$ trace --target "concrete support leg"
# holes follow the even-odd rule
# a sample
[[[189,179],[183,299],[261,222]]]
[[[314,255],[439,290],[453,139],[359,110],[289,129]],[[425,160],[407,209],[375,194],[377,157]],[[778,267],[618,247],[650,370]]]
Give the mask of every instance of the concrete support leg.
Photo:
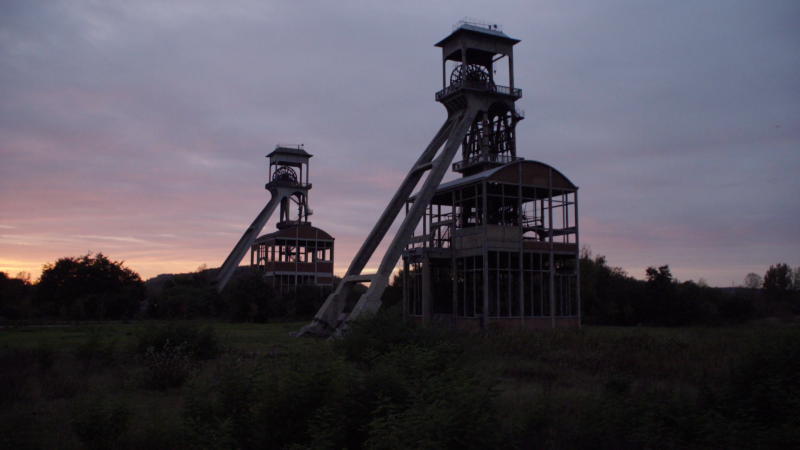
[[[279,188],[271,191],[272,197],[266,206],[258,215],[251,225],[245,232],[222,265],[214,281],[214,283],[219,291],[223,289],[250,248],[280,202],[285,198],[291,194],[291,190]]]
[[[381,303],[380,297],[387,285],[393,269],[426,208],[431,200],[477,112],[477,107],[473,106],[450,115],[437,134],[411,169],[354,259],[347,273],[335,291],[330,295],[317,314],[313,322],[302,329],[298,334],[326,335],[331,333],[342,325],[339,319],[346,305],[346,298],[353,286],[361,282],[369,282],[370,285],[346,320],[353,320],[362,312],[377,311]],[[420,180],[426,171],[430,171],[417,198],[406,216],[382,261],[377,274],[372,275],[361,275],[362,271]],[[439,149],[446,141],[447,145],[441,155],[434,160]]]
[[[387,249],[376,274],[366,293],[362,295],[347,320],[354,320],[360,313],[368,311],[374,312],[378,310],[381,304],[381,297],[396,264],[426,209],[430,203],[439,185],[479,110],[477,104],[470,106],[459,115],[459,120],[448,137],[444,150],[434,162],[432,168],[393,240]]]

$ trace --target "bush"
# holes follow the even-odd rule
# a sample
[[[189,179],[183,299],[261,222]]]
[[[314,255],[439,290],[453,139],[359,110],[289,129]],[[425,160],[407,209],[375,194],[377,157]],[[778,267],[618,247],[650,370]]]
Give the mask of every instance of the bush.
[[[375,418],[369,425],[369,437],[364,448],[373,449],[417,448],[442,449],[477,449],[500,448],[502,441],[500,422],[493,403],[494,392],[491,384],[482,383],[474,370],[459,362],[458,356],[460,352],[448,342],[426,348],[414,344],[396,347],[376,359],[365,383],[365,389],[377,407],[372,413]]]
[[[174,319],[192,319],[204,317],[217,317],[225,310],[222,297],[215,287],[210,284],[203,272],[176,276],[166,281],[160,291],[152,298],[148,300],[147,313],[150,317]]]
[[[141,383],[144,387],[160,390],[179,387],[185,383],[199,364],[193,357],[192,353],[187,350],[186,344],[172,345],[167,341],[163,347],[157,350],[153,347],[149,347],[144,355],[139,356],[138,359],[143,368]]]
[[[217,335],[212,325],[200,326],[196,324],[183,322],[185,323],[169,323],[165,325],[149,325],[137,338],[134,351],[139,354],[145,354],[151,347],[157,353],[166,348],[172,348],[183,346],[186,352],[192,355],[194,360],[211,360],[220,355],[225,349],[225,345]]]
[[[231,281],[223,292],[223,297],[227,306],[227,318],[233,322],[246,322],[267,323],[271,317],[277,317],[281,311],[277,311],[277,296],[272,285],[267,283],[263,275],[259,273],[253,273]]]
[[[251,448],[257,427],[254,416],[253,406],[257,403],[254,397],[260,373],[259,366],[249,372],[239,357],[227,355],[221,361],[219,375],[212,384],[196,379],[188,385],[184,397],[184,406],[183,419],[189,441],[193,448],[222,449]]]
[[[332,346],[323,341],[312,341],[279,357],[264,358],[249,367],[245,361],[226,355],[219,373],[213,380],[198,378],[189,384],[184,396],[185,414],[184,419],[192,445],[203,445],[209,448],[285,448],[289,449],[392,448],[497,448],[501,446],[500,420],[493,401],[493,385],[482,380],[466,359],[464,349],[445,332],[411,327],[391,318],[397,311],[361,318],[341,341]]]
[[[286,309],[285,314],[290,317],[300,319],[308,319],[312,318],[322,305],[325,300],[326,296],[330,291],[330,288],[307,284],[297,286],[295,289],[283,293],[281,297]]]
[[[389,309],[382,309],[375,313],[363,313],[358,320],[348,323],[346,338],[334,341],[334,347],[349,359],[355,361],[365,361],[386,352],[393,346],[415,342],[419,330],[402,321],[402,310],[397,307]]]

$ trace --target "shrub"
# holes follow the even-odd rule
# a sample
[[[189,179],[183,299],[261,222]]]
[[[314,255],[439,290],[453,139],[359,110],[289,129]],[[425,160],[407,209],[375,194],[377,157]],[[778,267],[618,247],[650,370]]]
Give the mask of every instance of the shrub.
[[[179,387],[183,385],[198,366],[198,362],[194,360],[193,355],[187,348],[185,344],[172,345],[168,340],[157,352],[155,347],[149,347],[143,355],[137,357],[143,368],[141,383],[144,387],[160,390]]]
[[[364,448],[373,449],[415,448],[426,449],[484,449],[501,447],[500,421],[494,406],[492,385],[483,383],[473,369],[459,363],[458,349],[446,342],[429,348],[412,345],[396,347],[376,359],[365,384],[377,407],[373,414],[376,418],[369,424],[369,437]]]
[[[267,323],[271,317],[275,317],[279,311],[276,311],[276,294],[272,285],[267,283],[262,273],[253,273],[231,281],[226,287],[223,294],[227,310],[227,318],[233,322],[248,322]]]
[[[364,316],[341,341],[332,346],[325,342],[306,342],[283,355],[259,360],[253,365],[229,355],[222,359],[218,375],[212,380],[197,378],[189,384],[184,397],[184,422],[192,445],[203,445],[208,448],[302,448],[325,449],[354,448],[497,448],[501,445],[500,422],[495,406],[493,384],[483,381],[466,359],[464,348],[445,332],[412,327],[379,314],[374,316]]]
[[[408,323],[403,323],[401,307],[398,305],[392,308],[379,310],[376,314],[368,313],[363,314],[356,320],[348,323],[348,329],[345,338],[334,342],[335,349],[351,360],[365,362],[377,355],[384,354],[392,347],[405,344],[430,342],[432,343],[444,338],[444,331],[433,327],[415,327]]]
[[[254,405],[256,405],[255,392],[262,375],[258,366],[248,371],[240,358],[227,355],[221,360],[219,374],[212,383],[196,379],[188,385],[184,395],[184,407],[183,418],[190,444],[196,448],[220,449],[251,448],[255,437],[257,426],[254,413]]]
[[[209,283],[205,273],[200,272],[183,275],[178,275],[165,281],[160,291],[148,304],[147,312],[149,316],[158,318],[181,319],[193,319],[203,317],[216,317],[225,309],[222,297],[215,287]]]
[[[151,347],[157,353],[166,348],[173,348],[182,346],[195,360],[211,360],[220,355],[225,349],[225,345],[217,335],[212,325],[200,326],[196,324],[183,322],[185,323],[171,323],[161,326],[153,324],[149,325],[142,333],[137,336],[134,351],[139,354],[145,354]]]
[[[282,301],[286,306],[286,313],[289,317],[307,319],[312,317],[319,309],[323,303],[327,294],[329,293],[330,289],[319,286],[307,284],[297,286],[295,289],[283,293],[281,296]]]

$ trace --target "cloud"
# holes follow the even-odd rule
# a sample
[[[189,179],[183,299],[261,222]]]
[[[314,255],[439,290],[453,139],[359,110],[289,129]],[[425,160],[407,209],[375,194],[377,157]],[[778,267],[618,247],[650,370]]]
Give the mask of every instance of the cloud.
[[[466,14],[502,23],[506,33],[523,41],[515,47],[515,83],[523,89],[526,119],[518,125],[519,155],[553,165],[580,186],[582,241],[630,271],[667,261],[682,279],[704,277],[712,284],[725,284],[743,268],[795,260],[800,244],[795,225],[800,217],[799,180],[800,108],[800,31],[796,28],[800,7],[793,1],[714,3],[618,2],[364,2],[153,2],[2,2],[0,12],[0,230],[14,230],[0,239],[0,255],[27,268],[92,249],[123,260],[146,276],[218,265],[268,199],[266,155],[276,143],[304,143],[311,154],[313,223],[337,237],[336,271],[342,273],[407,172],[446,117],[445,109],[433,102],[433,93],[441,88],[440,54],[433,44],[449,33],[451,24]]]

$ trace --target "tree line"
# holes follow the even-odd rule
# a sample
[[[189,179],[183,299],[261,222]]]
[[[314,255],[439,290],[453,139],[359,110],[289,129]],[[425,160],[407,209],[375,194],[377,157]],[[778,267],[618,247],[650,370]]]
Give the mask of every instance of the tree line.
[[[587,324],[618,325],[624,326],[639,325],[674,326],[739,322],[768,317],[800,315],[800,267],[793,269],[785,263],[771,265],[762,278],[754,273],[746,275],[742,285],[732,288],[720,288],[710,287],[703,281],[679,281],[672,275],[669,265],[646,268],[644,281],[629,276],[622,268],[609,266],[604,255],[593,256],[589,247],[583,247],[580,257],[580,283],[583,322]]]
[[[281,319],[294,319],[311,317],[318,310],[330,289],[308,285],[301,286],[290,292],[280,293],[260,275],[242,266],[221,294],[212,284],[216,270],[202,266],[192,273],[175,275],[165,274],[144,282],[139,274],[124,265],[124,261],[113,261],[102,253],[88,254],[77,257],[65,257],[44,265],[41,276],[33,283],[29,274],[21,273],[12,278],[6,272],[0,272],[0,320],[15,321],[35,319],[84,320],[121,320],[137,318],[173,319],[220,318],[236,322],[264,322]]]
[[[88,254],[77,257],[65,257],[44,265],[40,278],[33,283],[30,275],[23,272],[14,277],[0,271],[0,319],[14,321],[45,318],[79,320],[150,318],[169,319],[220,318],[235,322],[265,322],[277,320],[297,320],[312,317],[331,290],[311,285],[300,286],[289,292],[280,293],[259,274],[242,266],[223,292],[219,293],[211,283],[216,269],[201,267],[194,273],[174,275],[165,274],[144,282],[136,272],[124,265],[124,261],[112,261],[103,253]],[[762,277],[754,273],[747,274],[739,288],[711,288],[703,281],[680,281],[674,278],[668,265],[647,268],[644,280],[638,280],[617,267],[610,266],[603,255],[595,255],[585,246],[580,255],[580,283],[583,322],[587,324],[628,326],[638,325],[674,326],[738,322],[759,318],[800,314],[800,267],[793,269],[785,262],[770,266]],[[402,300],[402,276],[396,276],[383,295],[383,304],[388,307]],[[348,301],[354,303],[362,292],[355,290]]]

